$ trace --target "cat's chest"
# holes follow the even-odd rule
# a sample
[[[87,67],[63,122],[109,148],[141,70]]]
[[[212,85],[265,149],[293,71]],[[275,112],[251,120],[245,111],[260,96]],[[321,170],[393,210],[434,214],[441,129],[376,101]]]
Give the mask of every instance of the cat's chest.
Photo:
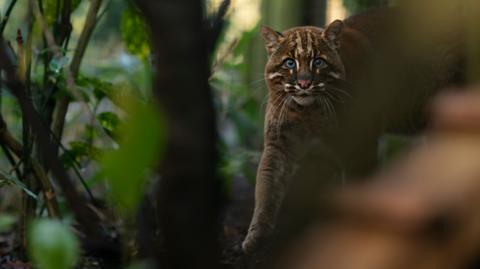
[[[291,114],[291,121],[290,128],[292,128],[292,131],[303,134],[306,139],[311,139],[316,138],[328,132],[333,128],[335,120],[335,116],[334,112],[325,110],[321,107],[316,107],[312,108],[305,108],[299,109],[295,111]]]

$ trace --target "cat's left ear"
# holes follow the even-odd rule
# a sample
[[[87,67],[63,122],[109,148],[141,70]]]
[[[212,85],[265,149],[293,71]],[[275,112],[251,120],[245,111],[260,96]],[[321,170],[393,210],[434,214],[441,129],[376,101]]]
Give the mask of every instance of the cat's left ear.
[[[277,50],[281,42],[284,38],[282,34],[280,32],[276,31],[271,28],[267,26],[262,26],[261,30],[261,34],[265,44],[268,54],[270,55]]]
[[[340,38],[344,25],[342,21],[340,20],[335,20],[327,26],[327,27],[322,34],[322,37],[328,42],[337,50],[340,46]]]

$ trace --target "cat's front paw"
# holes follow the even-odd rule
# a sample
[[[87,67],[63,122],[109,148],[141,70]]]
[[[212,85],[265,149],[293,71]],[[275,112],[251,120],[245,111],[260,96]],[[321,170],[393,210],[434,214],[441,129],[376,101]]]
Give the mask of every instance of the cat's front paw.
[[[245,254],[252,254],[256,252],[263,246],[264,246],[267,240],[271,235],[273,231],[274,230],[270,227],[266,225],[255,225],[251,227],[250,228],[247,235],[242,244],[242,248]]]

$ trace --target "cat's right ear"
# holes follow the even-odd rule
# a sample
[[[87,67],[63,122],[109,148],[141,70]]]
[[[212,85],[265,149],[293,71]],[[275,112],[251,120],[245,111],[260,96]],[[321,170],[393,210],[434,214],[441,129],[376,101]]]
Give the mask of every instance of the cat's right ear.
[[[262,26],[261,30],[261,34],[264,40],[265,46],[269,55],[273,54],[278,48],[280,44],[280,42],[284,39],[283,35],[279,32],[274,30],[271,28],[267,26]]]

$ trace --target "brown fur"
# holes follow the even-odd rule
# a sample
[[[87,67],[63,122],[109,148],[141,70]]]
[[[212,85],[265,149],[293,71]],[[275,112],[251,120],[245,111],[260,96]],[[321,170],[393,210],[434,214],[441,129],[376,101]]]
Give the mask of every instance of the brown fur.
[[[349,175],[360,175],[372,168],[375,164],[376,144],[378,136],[381,132],[390,128],[388,124],[398,126],[413,125],[415,130],[423,121],[423,117],[419,117],[416,109],[424,107],[426,98],[440,87],[453,83],[456,78],[452,69],[461,61],[456,57],[450,57],[454,52],[447,45],[445,55],[439,62],[431,63],[428,76],[422,76],[429,86],[421,85],[428,90],[411,93],[392,90],[392,94],[378,91],[379,86],[375,87],[369,76],[382,74],[373,66],[373,59],[382,57],[392,52],[382,64],[388,66],[390,78],[398,77],[396,62],[403,68],[408,61],[391,56],[399,52],[390,45],[396,39],[384,33],[391,33],[391,26],[385,18],[390,16],[393,11],[386,9],[371,12],[351,17],[344,21],[335,21],[325,29],[309,26],[293,28],[281,33],[275,31],[267,27],[262,27],[262,33],[269,56],[265,69],[265,78],[269,91],[264,132],[264,149],[257,173],[255,200],[255,208],[248,234],[242,246],[246,253],[255,251],[261,242],[272,233],[283,200],[297,165],[313,142],[318,140],[333,147],[336,142],[342,165]],[[350,141],[357,137],[356,131],[369,139],[364,141],[359,138],[359,146]],[[402,74],[407,79],[425,71],[425,70]],[[339,128],[351,128],[354,132],[338,134]],[[414,123],[403,115],[416,112]],[[368,108],[368,102],[377,102],[382,104],[372,109]],[[419,86],[415,83],[402,83],[408,89]],[[398,92],[402,93],[402,101],[395,99]],[[320,65],[314,66],[314,61],[320,58]],[[364,90],[367,80],[369,92]],[[367,73],[366,69],[376,71]],[[400,110],[402,116],[396,117]],[[362,85],[353,87],[347,85]]]

